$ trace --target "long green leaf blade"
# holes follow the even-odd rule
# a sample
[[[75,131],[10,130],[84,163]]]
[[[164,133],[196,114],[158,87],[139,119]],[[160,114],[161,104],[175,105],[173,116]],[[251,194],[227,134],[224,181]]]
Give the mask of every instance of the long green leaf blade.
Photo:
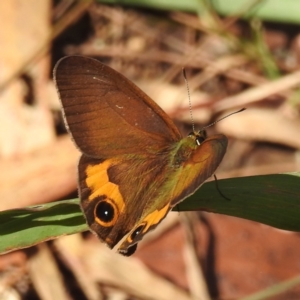
[[[230,201],[223,198],[218,191],[215,182],[210,182],[205,184],[193,195],[183,202],[178,205],[175,210],[185,211],[194,210],[201,210],[234,216],[255,221],[276,227],[282,229],[293,231],[300,231],[300,173],[288,173],[286,174],[280,174],[256,176],[244,177],[219,180],[218,183],[219,188],[224,195],[230,199]]]
[[[78,199],[50,203],[24,209],[17,209],[0,212],[0,253],[4,253],[19,249],[28,247],[57,237],[87,230],[87,226],[79,206]]]

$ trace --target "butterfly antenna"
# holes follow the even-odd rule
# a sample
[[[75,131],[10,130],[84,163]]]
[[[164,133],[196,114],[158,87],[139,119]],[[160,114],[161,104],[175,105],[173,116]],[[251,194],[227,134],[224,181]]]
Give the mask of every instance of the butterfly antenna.
[[[245,108],[243,108],[239,110],[231,113],[225,116],[218,120],[217,120],[210,124],[202,128],[202,130],[212,126],[224,119],[234,114],[240,113],[241,112],[247,109]]]
[[[186,71],[185,73],[185,68],[182,68],[183,75],[185,80],[188,96],[189,104],[189,111],[191,119],[192,124],[192,128],[193,132],[195,132],[195,128],[193,116],[192,110],[192,106],[191,102],[190,93],[189,85],[187,80]]]

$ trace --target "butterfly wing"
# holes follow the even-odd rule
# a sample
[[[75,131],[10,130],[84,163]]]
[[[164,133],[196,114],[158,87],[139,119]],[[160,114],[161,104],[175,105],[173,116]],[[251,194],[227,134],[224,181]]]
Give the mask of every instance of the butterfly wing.
[[[203,143],[193,151],[189,159],[184,162],[181,167],[178,171],[176,175],[176,180],[174,180],[174,188],[172,193],[172,197],[171,206],[173,207],[177,204],[182,201],[190,195],[194,193],[209,177],[213,175],[216,170],[221,162],[226,152],[228,141],[226,135],[218,134],[205,139]]]
[[[144,212],[149,215],[152,210],[159,208],[162,204],[156,201],[162,184],[165,180],[164,176],[165,172],[168,168],[168,160],[165,153],[157,157],[141,156],[143,155],[116,157],[105,160],[92,159],[84,155],[81,158],[79,166],[79,178],[81,205],[86,217],[87,222],[92,231],[111,248],[112,248],[129,232],[140,222]],[[158,224],[160,220],[155,221]],[[164,201],[168,201],[167,197]]]
[[[179,146],[173,160],[170,160],[168,165],[164,165],[164,178],[159,178],[155,188],[160,191],[156,196],[148,192],[145,196],[144,203],[146,203],[143,213],[140,219],[129,233],[124,241],[118,249],[121,253],[125,253],[136,243],[142,239],[145,234],[156,227],[165,217],[170,210],[177,204],[192,194],[204,183],[206,179],[213,175],[225,155],[228,142],[226,136],[220,134],[208,138],[198,146],[193,140],[192,142],[186,138],[178,142]],[[146,205],[151,201],[151,197],[155,197],[157,205],[150,207]],[[187,148],[190,150],[188,154],[182,152],[182,150]],[[177,164],[179,160],[181,164]]]
[[[65,118],[70,132],[76,144],[82,152],[91,157],[104,159],[126,153],[130,154],[150,152],[155,153],[170,143],[179,140],[181,136],[176,126],[164,111],[151,99],[134,84],[118,72],[94,59],[78,56],[70,56],[61,59],[54,68],[54,77],[57,88],[64,110]]]

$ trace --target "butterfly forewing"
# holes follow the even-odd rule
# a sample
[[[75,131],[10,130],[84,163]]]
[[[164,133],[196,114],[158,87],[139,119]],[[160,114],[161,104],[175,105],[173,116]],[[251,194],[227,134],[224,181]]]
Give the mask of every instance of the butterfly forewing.
[[[162,109],[133,83],[116,71],[94,59],[76,56],[62,58],[56,65],[54,72],[55,81],[64,110],[65,117],[70,131],[77,145],[83,153],[93,157],[104,158],[124,154],[131,154],[148,151],[155,153],[169,143],[179,140],[181,136],[177,128],[172,121]]]
[[[208,138],[194,151],[189,159],[183,163],[181,167],[175,176],[174,181],[174,188],[172,194],[171,206],[174,206],[181,201],[193,193],[211,176],[212,176],[221,162],[226,152],[228,141],[225,135],[219,134]]]

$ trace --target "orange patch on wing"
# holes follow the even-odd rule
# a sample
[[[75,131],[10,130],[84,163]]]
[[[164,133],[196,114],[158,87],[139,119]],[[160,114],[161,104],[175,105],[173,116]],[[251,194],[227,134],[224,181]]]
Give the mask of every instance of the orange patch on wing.
[[[142,233],[146,233],[149,229],[151,225],[152,226],[159,223],[165,216],[169,210],[170,206],[170,203],[169,203],[161,209],[160,210],[156,210],[151,213],[144,218],[141,223],[145,223],[147,224],[143,230]]]
[[[86,179],[86,183],[87,187],[92,191],[88,199],[90,201],[94,200],[96,197],[100,196],[105,195],[109,198],[113,199],[117,205],[120,213],[125,209],[125,203],[119,189],[119,186],[109,181],[109,177],[106,170],[115,163],[111,160],[107,160],[97,165],[88,165],[86,171],[87,178]]]

